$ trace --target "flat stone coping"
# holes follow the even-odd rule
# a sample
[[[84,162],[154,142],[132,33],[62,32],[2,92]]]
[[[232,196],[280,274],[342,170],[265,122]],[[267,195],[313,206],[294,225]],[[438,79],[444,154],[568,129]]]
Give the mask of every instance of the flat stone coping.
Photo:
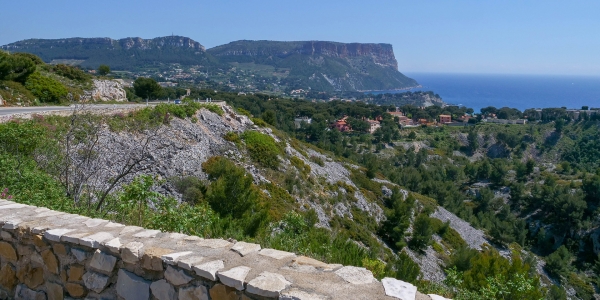
[[[378,281],[368,269],[325,263],[289,252],[274,249],[262,248],[257,244],[242,242],[232,242],[221,239],[208,239],[177,233],[164,232],[120,224],[105,220],[74,215],[0,199],[0,226],[2,230],[20,234],[38,234],[48,241],[56,243],[75,244],[92,249],[93,255],[90,266],[100,274],[110,272],[119,258],[127,263],[138,264],[145,269],[164,272],[165,279],[153,285],[152,290],[161,291],[169,284],[176,286],[185,284],[193,279],[181,270],[187,270],[198,276],[255,296],[277,299],[397,299],[407,300],[439,298],[420,294],[412,284],[391,278]],[[116,287],[124,293],[131,292],[121,285]]]

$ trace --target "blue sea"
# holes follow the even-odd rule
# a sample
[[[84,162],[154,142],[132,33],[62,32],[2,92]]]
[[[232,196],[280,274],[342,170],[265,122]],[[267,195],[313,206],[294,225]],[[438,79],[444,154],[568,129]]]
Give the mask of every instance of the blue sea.
[[[522,111],[528,108],[541,108],[556,107],[579,108],[583,106],[600,107],[600,77],[568,76],[516,75],[492,75],[458,74],[411,73],[406,75],[416,80],[422,87],[414,90],[433,91],[441,96],[444,102],[451,104],[460,105],[472,108],[478,113],[481,108],[489,106],[517,108]]]

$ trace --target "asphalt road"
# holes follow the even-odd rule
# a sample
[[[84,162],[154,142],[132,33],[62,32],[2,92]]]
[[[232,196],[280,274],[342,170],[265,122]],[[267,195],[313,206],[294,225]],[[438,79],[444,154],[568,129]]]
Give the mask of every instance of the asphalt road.
[[[66,111],[74,109],[71,107],[7,107],[5,108],[0,108],[0,115],[9,115],[23,113],[32,113],[50,111]]]
[[[19,114],[26,113],[34,113],[54,111],[70,111],[74,109],[74,106],[36,106],[34,107],[0,107],[0,116],[5,115]],[[86,105],[84,109],[118,109],[122,108],[143,107],[147,105],[145,102],[141,104],[98,104]],[[147,104],[151,106],[160,103],[166,103],[166,101],[151,101]],[[222,105],[226,102],[222,101],[215,101],[208,104]],[[204,101],[199,103],[205,103]]]
[[[74,106],[50,106],[42,107],[35,106],[37,107],[0,107],[0,116],[5,115],[19,114],[28,113],[34,113],[54,111],[72,111],[74,108]],[[123,108],[142,107],[147,105],[145,104],[95,104],[91,105],[86,105],[85,108],[86,110],[91,109],[118,109]],[[152,105],[152,103],[149,104]]]

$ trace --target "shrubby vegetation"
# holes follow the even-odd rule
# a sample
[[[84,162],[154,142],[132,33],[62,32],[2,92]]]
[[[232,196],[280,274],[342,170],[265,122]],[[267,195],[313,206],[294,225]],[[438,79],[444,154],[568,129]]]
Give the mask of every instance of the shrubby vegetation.
[[[600,202],[600,155],[594,146],[600,139],[597,132],[600,120],[596,115],[568,120],[557,112],[553,120],[533,124],[508,126],[485,124],[462,128],[434,127],[403,129],[386,113],[391,107],[333,101],[326,103],[271,99],[264,95],[240,96],[223,92],[222,97],[266,128],[226,134],[225,138],[250,155],[251,160],[273,178],[271,183],[255,184],[251,175],[243,168],[225,157],[212,157],[203,164],[208,180],[186,177],[169,179],[183,197],[182,203],[151,191],[158,179],[140,176],[109,197],[99,210],[73,201],[59,181],[36,164],[34,157],[53,146],[49,141],[65,131],[65,121],[59,118],[4,123],[0,127],[0,180],[16,199],[61,210],[108,218],[127,223],[212,237],[225,237],[259,242],[262,246],[297,252],[329,262],[366,266],[378,277],[391,276],[415,283],[424,289],[458,299],[565,299],[565,288],[572,288],[580,299],[588,299],[598,284],[600,258],[593,254],[589,233],[599,226],[597,218]],[[299,209],[294,197],[304,197],[314,183],[310,167],[303,159],[325,166],[322,156],[308,154],[308,147],[359,167],[350,170],[355,187],[343,182],[324,186],[333,190],[343,189],[348,193],[329,199],[324,197],[310,201],[334,204],[341,199],[352,199],[355,190],[360,190],[368,201],[382,205],[387,219],[378,225],[366,212],[350,207],[353,219],[335,216],[330,223],[331,230],[314,227],[319,220],[309,206]],[[183,105],[163,104],[106,120],[112,130],[141,130],[169,123],[172,118],[192,118],[202,107],[221,114],[220,108],[186,101]],[[512,259],[506,259],[490,246],[480,252],[469,249],[459,234],[446,223],[429,217],[439,204],[485,232],[496,247],[512,248]],[[411,251],[418,254],[431,246],[446,263],[447,281],[437,285],[420,280],[420,270],[407,253]],[[328,129],[330,123],[344,115],[351,116],[353,122],[382,115],[382,128],[372,135],[359,131],[344,133]],[[535,269],[535,258],[525,253],[534,253],[546,261],[546,270],[561,285],[543,289]],[[412,111],[410,107],[403,107],[412,114],[465,113],[459,109],[438,107]],[[262,132],[270,132],[280,140],[285,137],[301,157],[290,157],[272,136]],[[297,116],[310,116],[314,122],[296,128],[293,119]],[[216,98],[214,91],[197,90],[195,96]],[[392,190],[391,198],[382,193],[383,184]],[[512,110],[500,109],[495,112],[519,116]],[[547,111],[541,120],[550,120],[554,111]],[[290,168],[281,164],[282,159],[290,160]],[[401,188],[409,191],[405,200]],[[372,179],[387,179],[386,184]],[[442,238],[433,243],[433,235]]]

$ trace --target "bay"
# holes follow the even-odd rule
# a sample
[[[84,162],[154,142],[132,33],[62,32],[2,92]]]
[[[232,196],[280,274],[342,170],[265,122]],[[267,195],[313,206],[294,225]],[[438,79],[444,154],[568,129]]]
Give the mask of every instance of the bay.
[[[472,108],[478,113],[481,108],[489,106],[517,108],[522,111],[528,108],[543,108],[556,107],[579,108],[583,106],[600,107],[600,76],[561,76],[539,75],[510,75],[427,73],[408,73],[406,75],[416,80],[423,87],[414,89],[411,91],[432,91],[442,97],[443,101],[450,104],[466,106]]]

